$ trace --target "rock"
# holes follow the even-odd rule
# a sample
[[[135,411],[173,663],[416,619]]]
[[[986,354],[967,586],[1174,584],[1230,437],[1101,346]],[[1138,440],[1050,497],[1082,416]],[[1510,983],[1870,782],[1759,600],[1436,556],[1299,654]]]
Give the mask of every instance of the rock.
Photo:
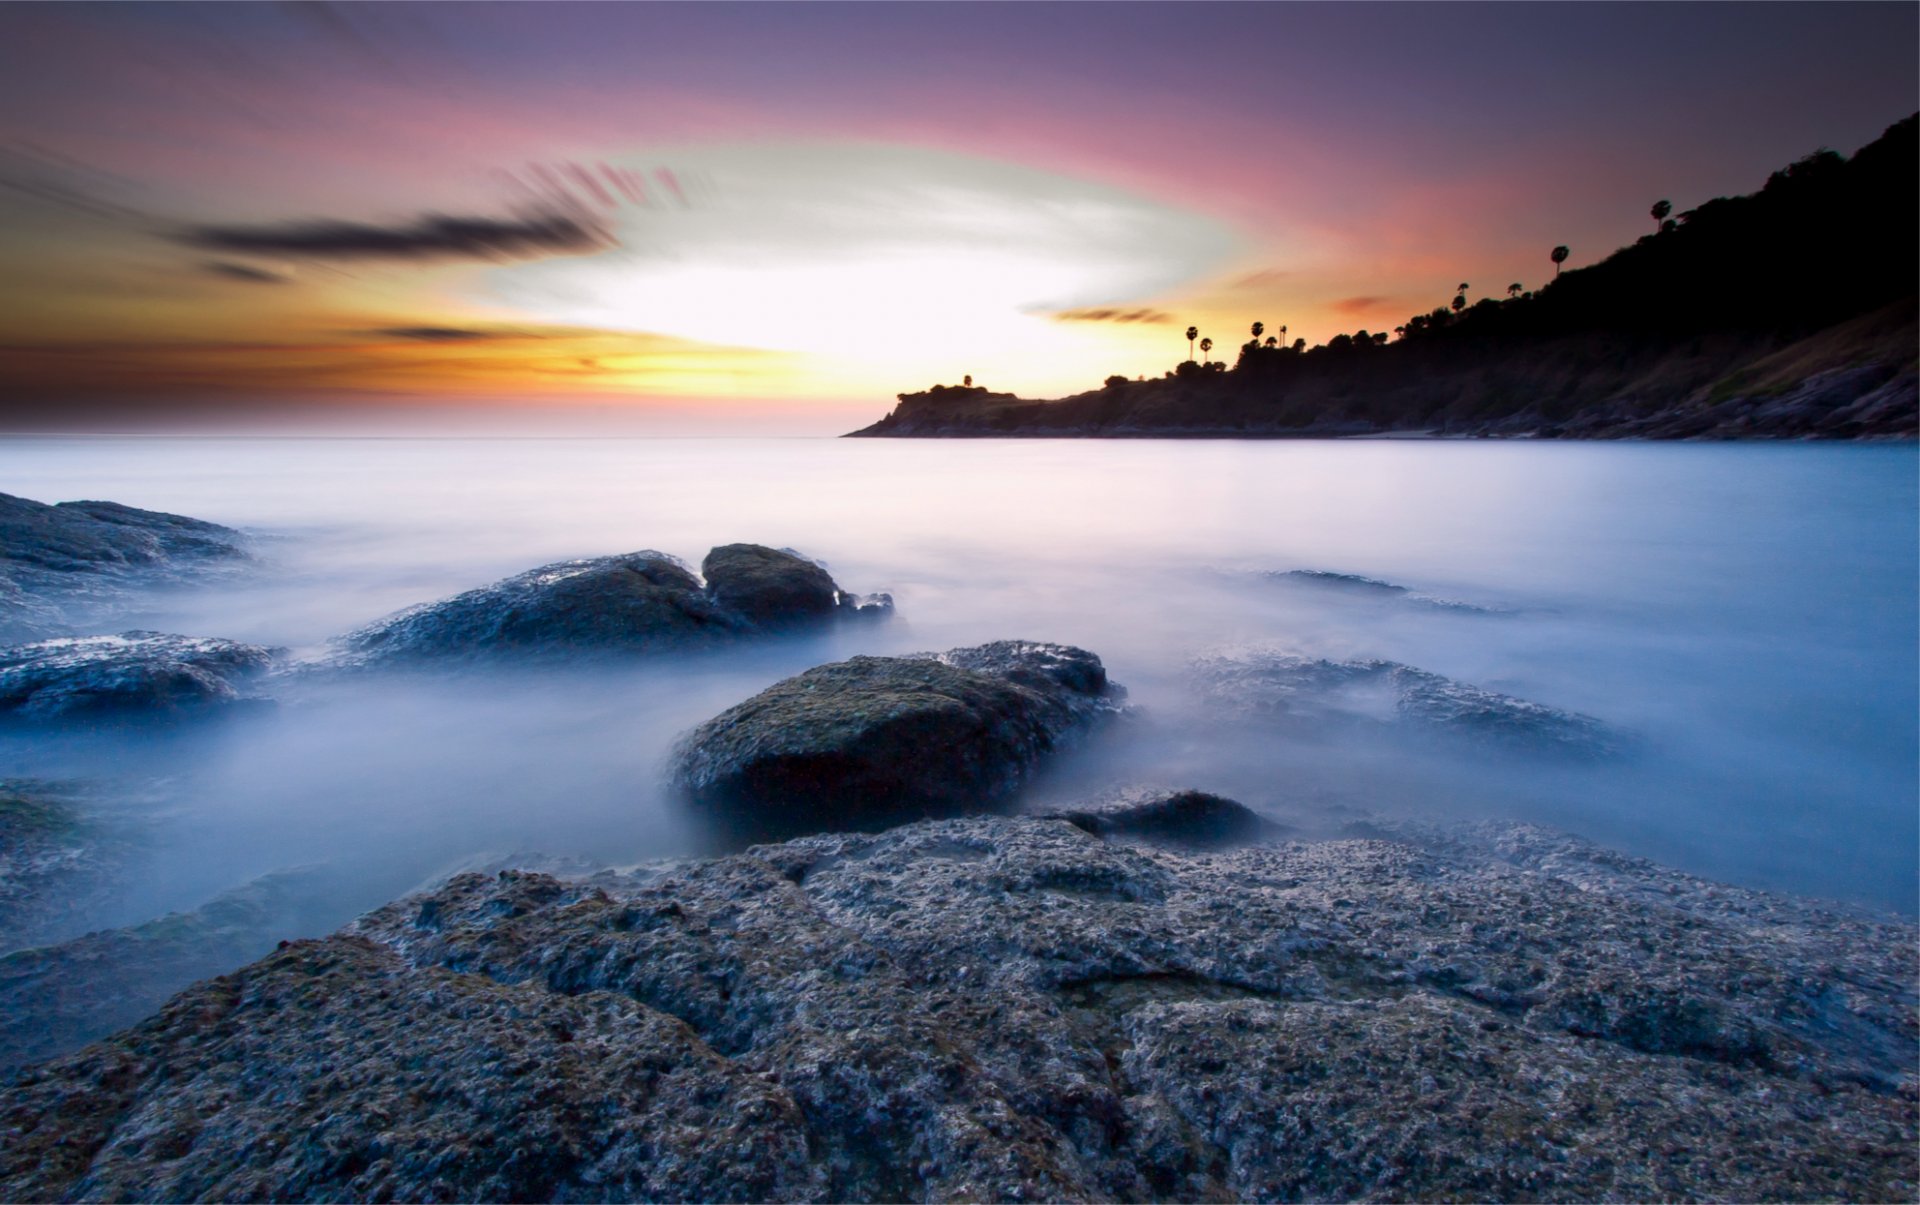
[[[17,950],[0,958],[0,1009],[10,1022],[0,1033],[0,1068],[12,1067],[61,1054],[149,1015],[172,994],[195,981],[226,972],[272,950],[276,941],[327,932],[353,913],[335,904],[345,885],[338,874],[317,866],[277,871],[223,893],[198,908],[125,928],[101,930],[59,943]]]
[[[1240,803],[1211,793],[1193,790],[1169,791],[1141,790],[1122,793],[1114,798],[1043,814],[1048,818],[1064,820],[1089,833],[1107,839],[1134,840],[1177,848],[1200,850],[1222,848],[1259,841],[1277,835],[1280,829]]]
[[[37,723],[83,717],[120,716],[131,718],[177,717],[244,702],[239,686],[271,665],[277,650],[220,639],[132,631],[121,634],[54,639],[0,649],[0,717]]]
[[[1524,825],[1489,825],[1444,835],[1266,845],[1202,855],[1105,842],[1055,819],[975,817],[763,846],[631,887],[519,873],[467,875],[185,992],[144,1024],[14,1078],[0,1093],[0,1195],[13,1199],[753,1199],[758,1200],[1913,1199],[1919,1184],[1915,927],[1708,883]]]
[[[647,551],[551,564],[451,598],[410,608],[341,638],[341,665],[366,665],[397,661],[460,660],[509,655],[559,655],[609,651],[656,652],[708,649],[772,631],[805,627],[839,615],[876,614],[891,607],[891,600],[868,604],[842,593],[822,568],[795,555],[753,545],[729,545],[710,552],[706,565],[719,575],[704,586],[680,561],[661,552]]]
[[[247,560],[246,538],[237,531],[204,521],[101,501],[78,501],[50,505],[0,493],[0,603],[5,605],[5,618],[0,620],[0,641],[16,642],[69,633],[135,588],[188,581],[215,568]]]
[[[673,783],[711,814],[743,833],[767,836],[850,827],[861,828],[990,807],[1020,789],[1038,763],[1099,717],[1115,710],[1119,689],[1109,684],[1099,658],[1078,648],[1018,641],[1003,641],[934,655],[865,657],[819,666],[775,685],[707,722],[682,739],[674,753]]]
[[[1436,597],[1413,591],[1407,587],[1359,575],[1315,569],[1297,569],[1262,574],[1268,580],[1287,585],[1308,587],[1364,599],[1401,602],[1411,606],[1427,609],[1470,614],[1499,615],[1509,613],[1501,609],[1455,600]]]
[[[1209,703],[1245,714],[1313,725],[1340,723],[1386,724],[1518,750],[1576,757],[1600,757],[1618,752],[1623,741],[1598,719],[1468,685],[1431,672],[1385,660],[1332,661],[1260,649],[1201,657],[1192,666],[1200,693]]]
[[[869,603],[842,591],[824,568],[789,551],[748,544],[732,544],[713,548],[701,564],[707,592],[717,603],[768,629],[815,624],[839,614],[878,614],[891,607],[891,599],[884,595]]]

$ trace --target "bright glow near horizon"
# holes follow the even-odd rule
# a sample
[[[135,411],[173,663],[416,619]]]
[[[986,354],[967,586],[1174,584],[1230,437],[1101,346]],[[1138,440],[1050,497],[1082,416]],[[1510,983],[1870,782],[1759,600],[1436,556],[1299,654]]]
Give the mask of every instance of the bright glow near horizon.
[[[1175,339],[1150,322],[1128,332],[1098,331],[1050,317],[1057,311],[1130,302],[1190,284],[1226,261],[1240,241],[1217,221],[1077,179],[980,158],[877,146],[758,145],[677,152],[674,157],[712,183],[707,199],[690,210],[623,210],[616,230],[622,246],[599,254],[502,267],[489,274],[485,290],[512,311],[549,322],[665,335],[708,344],[791,352],[861,364],[866,376],[910,389],[928,383],[913,376],[943,365],[1027,387],[1059,378],[1087,388],[1105,356],[1128,343],[1155,343],[1154,362],[1168,358]]]

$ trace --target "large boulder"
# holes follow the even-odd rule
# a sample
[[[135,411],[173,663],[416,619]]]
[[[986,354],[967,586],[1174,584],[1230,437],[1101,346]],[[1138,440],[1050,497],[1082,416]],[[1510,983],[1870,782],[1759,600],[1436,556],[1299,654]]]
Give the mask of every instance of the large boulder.
[[[235,530],[201,520],[102,501],[75,501],[51,505],[0,493],[0,641],[17,642],[68,633],[135,589],[180,582],[247,560],[246,537]]]
[[[705,585],[676,558],[654,550],[550,564],[444,600],[412,607],[340,638],[342,663],[366,665],[395,661],[461,660],[514,655],[561,655],[603,651],[656,652],[707,649],[773,631],[800,628],[846,614],[878,614],[890,607],[890,600],[864,605],[841,591],[823,568],[794,554],[752,545],[729,545],[708,554],[709,580]]]
[[[273,664],[277,650],[232,641],[132,630],[122,634],[53,639],[0,649],[0,719],[37,723],[83,717],[174,717],[253,700],[242,694],[241,686]]]
[[[1455,681],[1439,674],[1387,660],[1334,661],[1263,649],[1199,657],[1192,666],[1199,693],[1213,707],[1265,722],[1278,721],[1301,727],[1380,725],[1424,735],[1536,753],[1583,758],[1602,757],[1618,752],[1625,742],[1620,735],[1595,718]]]
[[[756,836],[893,824],[919,818],[988,808],[1014,794],[1042,759],[1115,707],[1121,691],[1109,682],[1098,656],[1066,646],[1014,640],[941,653],[894,657],[861,657],[817,667],[775,685],[707,722],[682,739],[674,754],[673,779],[678,788],[726,825]]]
[[[473,873],[370,914],[339,936],[290,944],[241,971],[190,988],[138,1027],[13,1077],[0,1094],[0,1198],[28,1200],[1671,1200],[1914,1200],[1918,1189],[1915,926],[1706,882],[1539,829],[1495,824],[1449,837],[1288,842],[1199,856],[1103,841],[1059,820],[973,817],[761,847],[641,883]]]

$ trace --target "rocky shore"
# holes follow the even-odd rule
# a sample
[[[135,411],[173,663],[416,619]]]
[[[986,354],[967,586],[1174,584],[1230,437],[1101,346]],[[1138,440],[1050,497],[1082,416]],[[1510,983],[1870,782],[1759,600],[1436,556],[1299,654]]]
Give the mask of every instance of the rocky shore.
[[[520,872],[463,876],[184,992],[145,1023],[15,1077],[0,1096],[0,1192],[13,1199],[623,1200],[1911,1199],[1918,1189],[1914,929],[1702,881],[1525,825],[1367,831],[1342,841],[1254,844],[1214,853],[1105,839],[1068,819],[976,817],[796,840],[669,871],[605,872],[574,881]]]
[[[1035,775],[1101,725],[1131,723],[1125,692],[1092,651],[1002,639],[981,646],[817,664],[725,709],[680,736],[662,773],[720,856],[626,867],[554,865],[535,855],[451,874],[322,935],[419,875],[377,886],[324,865],[275,870],[183,913],[75,937],[68,917],[131,858],[137,825],[103,822],[99,797],[69,783],[0,781],[0,1011],[0,1198],[23,1200],[743,1200],[1912,1199],[1920,1190],[1920,932],[1908,921],[1713,883],[1523,823],[1429,824],[1347,814],[1339,836],[1312,841],[1216,792],[1135,787],[1038,812],[1021,803]],[[823,567],[789,551],[736,543],[712,550],[698,572],[657,551],[561,562],[404,611],[347,635],[300,673],[412,672],[723,647],[889,615],[892,601],[848,594]],[[1188,666],[1198,723],[1243,732],[1352,732],[1590,762],[1631,745],[1603,721],[1385,660],[1327,660],[1260,646],[1216,651]],[[60,636],[0,650],[0,713],[37,733],[118,718],[183,724],[271,696],[281,654],[228,641],[133,632]],[[1499,614],[1353,575],[1294,570],[1269,579],[1377,604]],[[143,539],[223,540],[174,515],[128,521]],[[105,557],[117,588],[140,588],[134,562]]]

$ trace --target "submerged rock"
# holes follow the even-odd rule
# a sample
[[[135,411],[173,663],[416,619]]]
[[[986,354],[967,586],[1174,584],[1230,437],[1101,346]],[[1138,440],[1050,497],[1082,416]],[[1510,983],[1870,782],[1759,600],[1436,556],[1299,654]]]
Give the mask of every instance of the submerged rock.
[[[51,505],[0,493],[0,605],[0,641],[15,642],[68,633],[91,612],[135,588],[183,581],[214,566],[246,560],[246,538],[235,530],[196,519],[101,501],[77,501]]]
[[[1334,661],[1258,649],[1199,658],[1192,665],[1201,694],[1210,702],[1243,713],[1307,723],[1354,722],[1406,725],[1426,732],[1531,751],[1589,757],[1615,753],[1622,741],[1598,719],[1454,681],[1441,675],[1388,660]]]
[[[227,640],[134,631],[121,634],[54,639],[0,649],[0,718],[40,722],[92,716],[174,717],[247,701],[239,687],[272,664],[276,650]]]
[[[273,872],[225,892],[200,907],[130,927],[101,930],[58,943],[21,949],[0,957],[0,1011],[9,1021],[0,1031],[0,1068],[17,1066],[65,1052],[145,1017],[187,984],[228,971],[271,950],[277,941],[326,932],[352,913],[335,903],[347,885],[335,871],[312,867]]]
[[[1098,656],[1069,646],[1005,640],[935,655],[865,657],[819,666],[775,685],[707,722],[682,739],[674,752],[673,783],[710,812],[749,835],[786,835],[829,828],[884,826],[926,816],[985,809],[1015,793],[1041,760],[1115,706],[1120,690],[1109,683]]]
[[[115,791],[117,807],[102,808],[104,792],[92,784],[71,781],[0,779],[0,954],[81,931],[88,918],[115,896],[136,853],[136,839],[146,824],[129,818],[124,786]],[[151,806],[151,798],[136,801]]]
[[[1445,838],[1287,843],[1201,856],[1105,842],[1061,821],[976,817],[761,847],[631,887],[518,873],[470,874],[183,993],[139,1027],[16,1077],[0,1094],[0,1195],[16,1199],[698,1199],[703,1200],[1912,1199],[1917,1191],[1915,929],[1708,883],[1527,826],[1493,825]]]
[[[1197,790],[1143,790],[1122,792],[1115,797],[1046,813],[1046,818],[1064,820],[1089,833],[1108,839],[1134,840],[1180,848],[1200,850],[1222,848],[1254,842],[1278,835],[1280,829],[1237,801]]]
[[[891,608],[890,599],[866,603],[842,592],[821,567],[796,555],[753,545],[729,545],[712,551],[706,561],[711,576],[705,587],[678,559],[653,551],[554,563],[444,600],[413,607],[347,635],[339,641],[346,664],[608,651],[661,652],[711,648],[769,631],[806,627],[842,614],[879,614]]]
[[[1360,575],[1316,569],[1296,569],[1262,574],[1265,579],[1283,584],[1308,587],[1369,599],[1399,601],[1415,607],[1461,613],[1489,615],[1506,614],[1501,609],[1419,593],[1407,587]]]

